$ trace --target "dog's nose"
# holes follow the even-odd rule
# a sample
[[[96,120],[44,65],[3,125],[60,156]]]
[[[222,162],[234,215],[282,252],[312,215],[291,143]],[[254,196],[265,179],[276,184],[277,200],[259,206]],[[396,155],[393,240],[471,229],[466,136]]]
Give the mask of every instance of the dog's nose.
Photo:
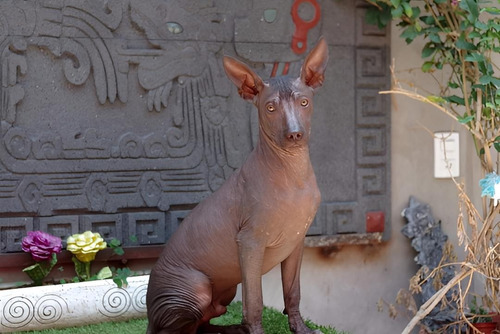
[[[294,132],[291,132],[287,134],[286,138],[290,141],[296,141],[294,142],[300,141],[303,137],[303,133],[298,131]]]

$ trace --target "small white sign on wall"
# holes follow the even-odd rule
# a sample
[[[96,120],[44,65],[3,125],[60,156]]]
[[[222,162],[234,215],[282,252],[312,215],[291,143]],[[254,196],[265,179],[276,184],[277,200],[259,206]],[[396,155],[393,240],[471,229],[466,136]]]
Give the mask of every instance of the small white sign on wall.
[[[459,134],[456,132],[436,132],[434,135],[434,178],[444,178],[459,177],[459,161],[460,163],[459,154]]]

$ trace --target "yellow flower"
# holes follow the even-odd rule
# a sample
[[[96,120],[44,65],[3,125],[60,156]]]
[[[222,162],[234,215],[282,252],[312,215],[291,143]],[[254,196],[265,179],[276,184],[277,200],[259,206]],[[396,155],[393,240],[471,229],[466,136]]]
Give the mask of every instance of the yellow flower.
[[[79,261],[84,262],[89,262],[94,260],[97,252],[107,247],[106,243],[99,233],[92,233],[91,231],[87,231],[81,234],[75,234],[67,238],[67,250],[74,254]]]

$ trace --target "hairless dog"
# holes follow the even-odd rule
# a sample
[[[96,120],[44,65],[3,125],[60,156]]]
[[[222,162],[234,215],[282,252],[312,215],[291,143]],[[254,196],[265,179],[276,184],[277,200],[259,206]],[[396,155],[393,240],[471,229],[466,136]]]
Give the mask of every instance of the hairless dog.
[[[223,64],[228,77],[237,86],[240,97],[253,103],[258,108],[259,128],[259,141],[243,165],[215,192],[195,207],[182,223],[166,245],[151,273],[147,295],[147,304],[149,324],[148,333],[223,333],[227,332],[262,333],[262,310],[263,306],[261,276],[280,263],[285,309],[291,331],[297,333],[313,333],[304,323],[299,312],[300,290],[299,277],[305,234],[315,215],[320,202],[320,194],[310,160],[308,144],[311,130],[311,117],[313,109],[313,93],[322,85],[328,58],[328,46],[322,38],[304,61],[299,77],[280,76],[264,81],[246,65],[230,57],[224,57]],[[242,282],[243,320],[241,325],[219,328],[208,323],[210,319],[224,314],[227,306],[235,296],[237,285]]]

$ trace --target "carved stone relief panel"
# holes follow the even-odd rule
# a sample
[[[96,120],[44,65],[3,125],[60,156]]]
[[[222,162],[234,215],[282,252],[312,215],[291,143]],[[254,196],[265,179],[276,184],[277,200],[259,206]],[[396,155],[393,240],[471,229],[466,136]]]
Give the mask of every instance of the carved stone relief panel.
[[[190,208],[217,189],[234,170],[239,167],[254,145],[258,131],[256,113],[253,107],[238,97],[236,90],[225,76],[221,61],[224,54],[235,56],[246,62],[264,77],[283,74],[298,74],[302,59],[322,34],[327,38],[331,54],[325,87],[318,93],[313,128],[312,156],[324,202],[310,234],[364,233],[364,213],[371,211],[387,211],[389,207],[389,118],[387,101],[377,93],[388,84],[388,35],[364,23],[362,2],[306,0],[285,1],[281,0],[148,1],[130,0],[90,1],[62,0],[5,0],[0,2],[0,210],[1,252],[18,251],[20,238],[27,229],[43,229],[61,237],[87,229],[99,230],[108,238],[120,238],[127,246],[165,243]]]

